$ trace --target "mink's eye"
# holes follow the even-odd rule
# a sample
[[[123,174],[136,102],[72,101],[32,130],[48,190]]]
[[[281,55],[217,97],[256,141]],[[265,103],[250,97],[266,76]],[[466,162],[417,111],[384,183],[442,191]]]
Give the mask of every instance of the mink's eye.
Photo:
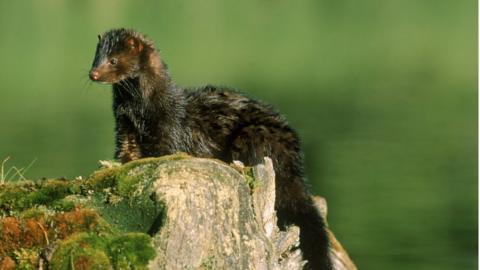
[[[118,62],[117,58],[111,58],[109,62],[110,62],[111,65],[116,65]]]

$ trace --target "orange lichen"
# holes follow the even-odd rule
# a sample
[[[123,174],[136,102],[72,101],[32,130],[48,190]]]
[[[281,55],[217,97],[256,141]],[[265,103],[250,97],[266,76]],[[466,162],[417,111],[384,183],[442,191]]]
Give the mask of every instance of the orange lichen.
[[[21,232],[20,225],[18,219],[17,219],[13,217],[5,217],[7,218],[3,219],[2,226],[2,238],[5,239],[9,239],[18,241],[20,238]]]
[[[72,211],[63,213],[57,213],[57,215],[46,218],[42,216],[37,218],[20,219],[15,217],[6,217],[0,220],[0,256],[5,256],[18,249],[28,249],[34,247],[44,246],[49,244],[50,240],[63,239],[74,233],[95,230],[99,224],[99,217],[97,213],[91,210],[77,208]],[[53,224],[53,227],[48,226]]]
[[[0,257],[10,255],[15,251],[48,245],[52,241],[59,239],[64,239],[74,233],[86,231],[96,230],[99,223],[99,217],[97,213],[92,210],[76,208],[72,211],[63,213],[58,213],[54,216],[46,217],[42,216],[24,219],[23,218],[11,217],[0,218]]]
[[[19,220],[13,217],[7,217],[1,220],[0,237],[0,241],[3,245],[0,245],[0,255],[4,255],[11,250],[15,249],[19,247],[21,242],[21,235],[22,233],[20,225]]]
[[[48,238],[44,237],[46,236],[46,233],[45,226],[43,218],[39,218],[41,219],[27,219],[25,222],[24,226],[24,230],[22,239],[22,243],[23,247],[29,247],[38,245],[45,244],[48,242]]]
[[[7,217],[0,220],[0,257],[20,248],[30,248],[36,246],[40,246],[49,242],[46,238],[47,233],[45,229],[45,222],[43,218],[37,219],[31,218],[26,220],[18,219],[14,217]]]
[[[16,264],[14,260],[11,257],[7,256],[2,259],[0,259],[0,270],[12,270],[16,268]]]
[[[99,218],[98,214],[94,211],[86,209],[81,209],[77,208],[72,211],[60,214],[55,217],[56,237],[62,239],[76,232],[87,231],[94,229],[98,226],[99,222]]]

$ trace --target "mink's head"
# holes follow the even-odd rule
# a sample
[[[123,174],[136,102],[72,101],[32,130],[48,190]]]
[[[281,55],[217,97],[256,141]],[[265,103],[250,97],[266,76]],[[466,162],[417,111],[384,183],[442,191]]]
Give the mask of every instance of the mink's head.
[[[98,42],[94,59],[89,75],[90,79],[94,81],[108,83],[116,83],[129,78],[138,77],[148,59],[150,54],[155,51],[153,43],[147,38],[135,31],[121,28],[111,30],[98,37]]]

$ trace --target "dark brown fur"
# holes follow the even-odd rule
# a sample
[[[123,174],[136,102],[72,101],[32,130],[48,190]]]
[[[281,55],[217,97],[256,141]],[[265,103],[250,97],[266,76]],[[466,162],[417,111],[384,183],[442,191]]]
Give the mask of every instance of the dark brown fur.
[[[114,29],[100,37],[90,77],[95,81],[104,82],[113,84],[113,107],[116,123],[116,148],[115,157],[123,163],[143,157],[160,156],[182,151],[198,157],[218,158],[227,162],[238,159],[248,165],[254,165],[263,161],[263,157],[267,156],[272,158],[277,177],[276,182],[277,196],[276,205],[280,228],[296,223],[301,229],[301,248],[309,262],[308,267],[312,269],[332,269],[327,254],[329,244],[322,219],[315,207],[303,180],[303,164],[298,136],[281,115],[270,107],[248,98],[227,88],[208,86],[192,91],[180,88],[172,81],[165,66],[151,40],[132,30]]]

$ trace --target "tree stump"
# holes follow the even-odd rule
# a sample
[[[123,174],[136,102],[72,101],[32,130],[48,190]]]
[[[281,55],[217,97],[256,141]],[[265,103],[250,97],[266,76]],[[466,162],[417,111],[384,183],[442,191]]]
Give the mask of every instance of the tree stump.
[[[298,248],[299,240],[299,229],[295,226],[289,227],[287,231],[280,231],[276,225],[277,219],[274,208],[275,196],[275,175],[271,160],[265,157],[265,162],[252,168],[244,168],[240,162],[235,162],[232,167],[220,162],[208,159],[187,159],[159,166],[156,180],[153,187],[157,201],[163,202],[166,207],[166,217],[164,223],[154,238],[154,244],[158,255],[150,264],[151,268],[169,269],[301,269],[305,263]],[[333,234],[329,230],[329,236],[332,242],[331,255],[335,269],[356,269],[354,265]],[[326,202],[322,199],[315,199],[322,213],[326,218]]]

